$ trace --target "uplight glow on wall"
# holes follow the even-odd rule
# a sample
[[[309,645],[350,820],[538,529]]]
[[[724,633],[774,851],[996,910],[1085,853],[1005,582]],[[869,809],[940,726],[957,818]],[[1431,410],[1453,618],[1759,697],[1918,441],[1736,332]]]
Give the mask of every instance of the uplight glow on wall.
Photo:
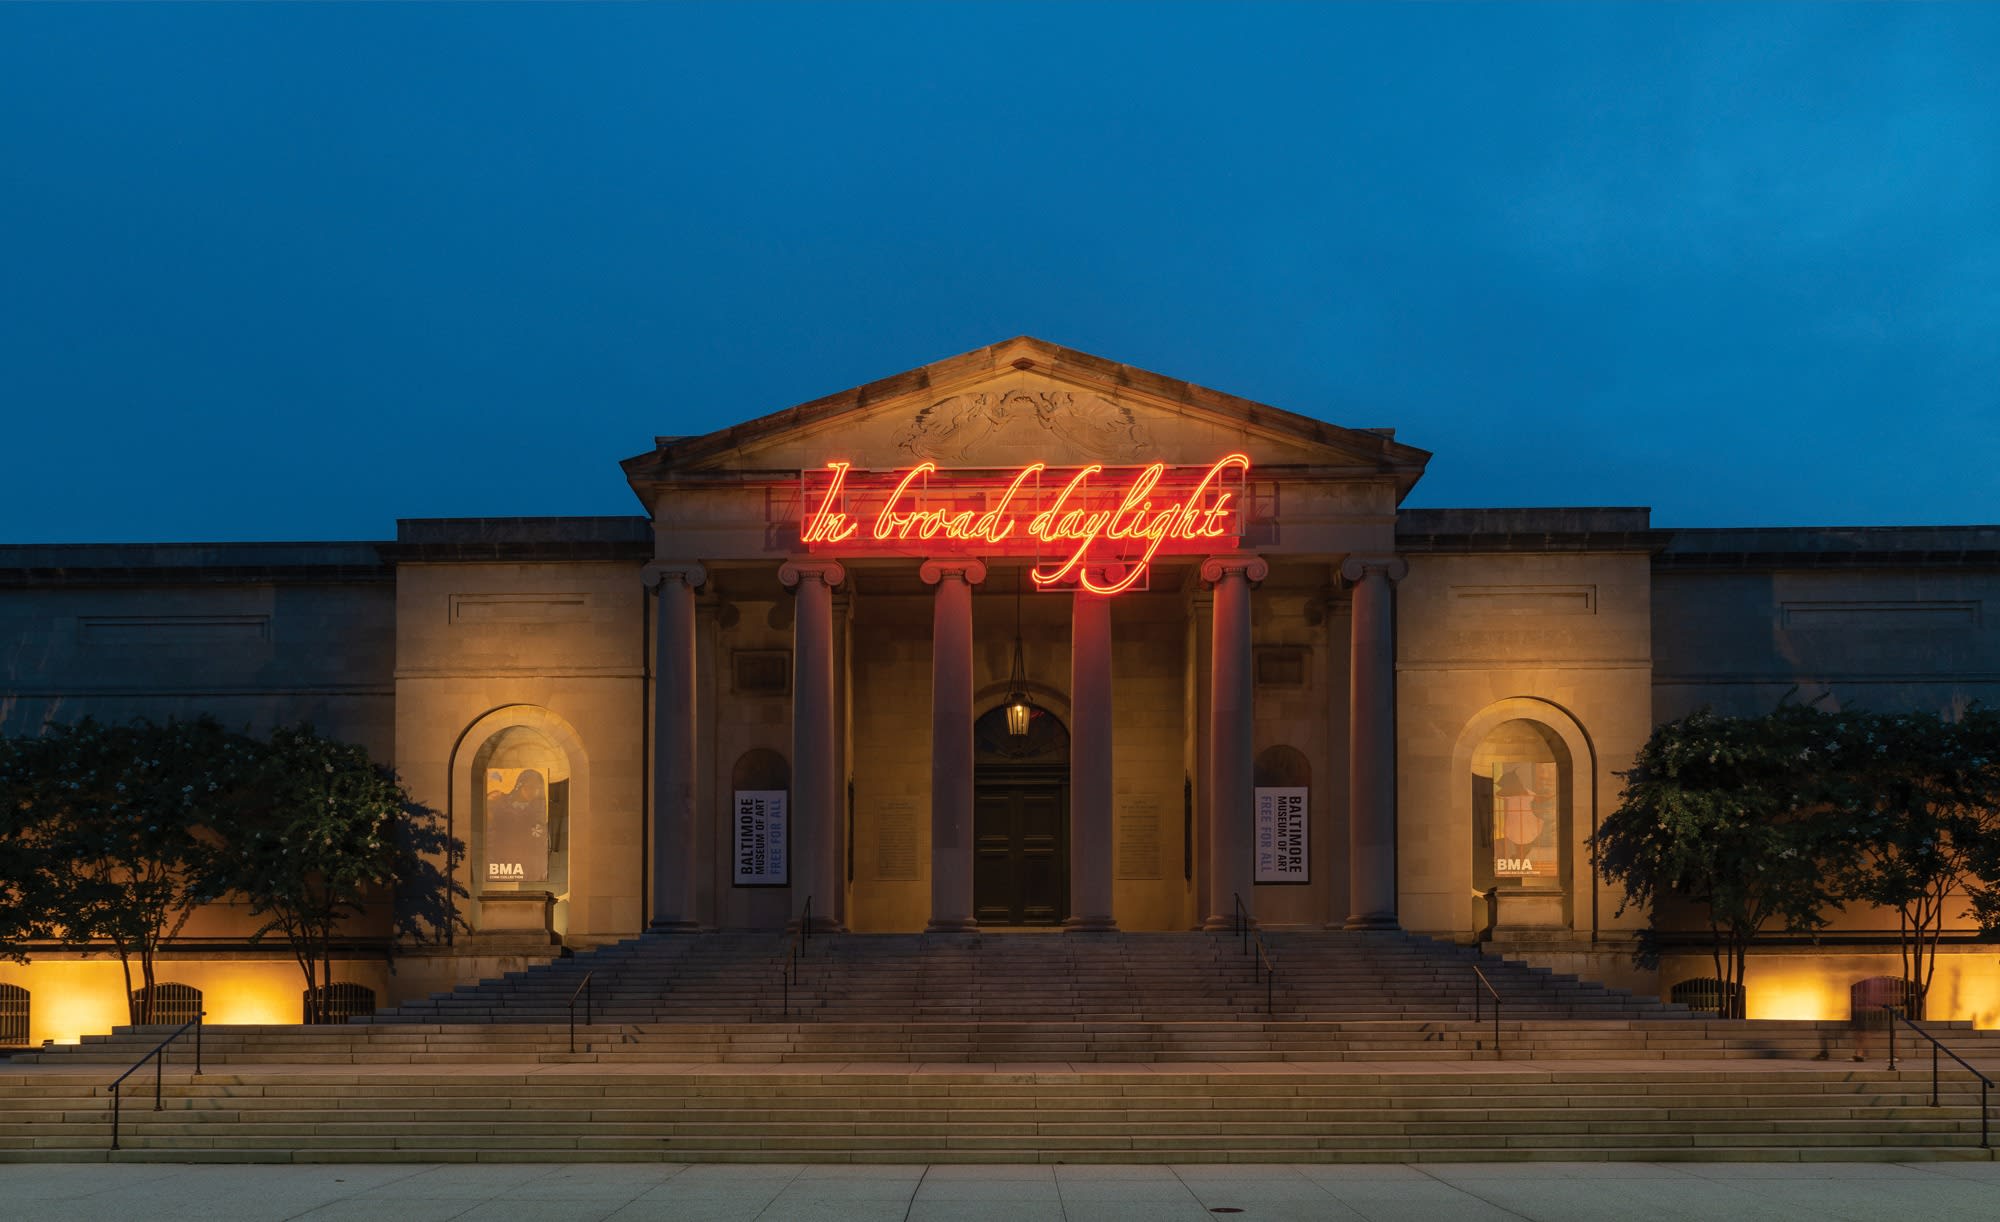
[[[984,556],[1018,556],[1036,561],[1029,577],[1039,588],[1072,583],[1094,594],[1117,594],[1142,581],[1156,555],[1232,550],[1242,538],[1243,488],[1251,467],[1249,457],[1233,452],[1205,468],[1156,463],[1134,468],[1052,468],[1042,462],[1007,471],[944,469],[929,461],[899,472],[856,471],[848,462],[832,462],[805,477],[801,539],[807,550],[837,554],[935,555],[941,552],[974,552]]]

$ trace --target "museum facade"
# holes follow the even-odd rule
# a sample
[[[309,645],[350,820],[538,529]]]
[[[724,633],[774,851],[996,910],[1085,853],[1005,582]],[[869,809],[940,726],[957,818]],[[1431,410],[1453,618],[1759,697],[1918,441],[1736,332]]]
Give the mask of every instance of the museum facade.
[[[1639,974],[1628,953],[1644,918],[1593,876],[1585,845],[1654,724],[1700,708],[1756,714],[1787,697],[1943,712],[2000,700],[2000,528],[1659,529],[1642,508],[1401,509],[1431,456],[1384,429],[1349,429],[1023,337],[698,437],[666,437],[622,466],[644,517],[405,520],[387,543],[0,546],[0,730],[25,735],[52,721],[209,713],[256,732],[299,719],[370,748],[467,843],[465,922],[448,947],[389,958],[357,927],[345,974],[387,1003],[555,953],[662,930],[815,927],[863,932],[1180,930],[1228,925],[1239,902],[1265,927],[1398,928],[1496,948],[1652,992],[1709,970],[1702,955]],[[1844,1016],[1848,980],[1894,970],[1893,918],[1847,912],[1816,946],[1776,942],[1752,963],[1751,1016]],[[241,915],[220,904],[191,921],[162,971],[207,993],[212,1021],[296,1021],[298,990],[283,952],[246,945]],[[115,961],[52,951],[0,979],[37,997],[31,1038],[67,1038],[123,1020]],[[1948,950],[1932,1014],[2000,1022],[2000,971],[1969,939]]]

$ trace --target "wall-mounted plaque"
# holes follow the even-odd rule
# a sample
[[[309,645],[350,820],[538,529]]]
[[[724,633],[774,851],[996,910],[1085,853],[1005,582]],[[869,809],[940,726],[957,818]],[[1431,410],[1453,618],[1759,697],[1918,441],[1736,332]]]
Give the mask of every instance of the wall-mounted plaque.
[[[1304,787],[1257,787],[1255,791],[1255,882],[1261,884],[1304,884],[1310,881],[1309,824],[1309,789]]]
[[[788,793],[783,790],[735,790],[733,811],[734,885],[748,887],[789,885],[789,838]]]
[[[1117,839],[1116,878],[1130,880],[1155,880],[1161,878],[1161,798],[1152,794],[1131,794],[1120,797],[1117,814]]]
[[[916,881],[921,878],[918,849],[918,802],[914,799],[905,797],[884,799],[875,807],[876,835],[876,879],[883,881]]]

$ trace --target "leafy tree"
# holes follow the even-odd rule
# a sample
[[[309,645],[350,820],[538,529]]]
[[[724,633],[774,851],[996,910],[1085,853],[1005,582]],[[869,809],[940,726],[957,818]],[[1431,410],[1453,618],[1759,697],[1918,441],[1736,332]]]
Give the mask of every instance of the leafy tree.
[[[41,810],[32,787],[26,784],[31,771],[29,758],[32,740],[0,739],[0,959],[26,963],[28,943],[47,937],[44,890],[48,884],[44,860],[36,850]]]
[[[346,922],[364,915],[374,903],[390,905],[390,922],[396,936],[419,941],[441,936],[460,921],[454,900],[467,894],[452,878],[464,846],[447,834],[442,815],[411,800],[390,770],[375,765],[362,747],[322,737],[305,725],[276,730],[237,801],[228,804],[229,865],[219,879],[248,903],[251,913],[266,920],[251,936],[254,942],[276,931],[285,936],[306,982],[306,1022],[326,1021],[326,994],[332,983],[331,951]]]
[[[1625,888],[1619,911],[1635,904],[1651,909],[1663,898],[1679,895],[1705,909],[1717,979],[1725,981],[1735,1017],[1741,1017],[1747,946],[1773,920],[1792,932],[1821,929],[1840,900],[1821,863],[1838,834],[1810,762],[1828,731],[1827,714],[1789,703],[1761,718],[1724,718],[1705,710],[1656,727],[1626,778],[1620,804],[1590,840],[1596,868],[1604,878]],[[1658,954],[1655,934],[1641,944],[1641,958]]]
[[[1947,918],[1971,911],[1989,932],[2000,932],[2000,712],[1974,708],[1954,722],[1929,713],[1851,715],[1837,719],[1838,737],[1824,745],[1826,757],[1842,774],[1837,800],[1851,851],[1839,858],[1838,883],[1847,895],[1897,912],[1904,979],[1915,1011],[1920,1014],[1936,969],[1937,949]]]
[[[10,812],[8,856],[31,863],[11,885],[32,910],[27,933],[77,947],[109,943],[121,960],[134,1024],[152,1021],[157,951],[176,936],[196,908],[215,898],[216,837],[209,825],[217,804],[235,790],[254,754],[254,745],[207,719],[107,726],[88,718],[74,725],[53,725],[40,738],[16,740],[7,748],[3,784]],[[133,960],[139,964],[143,990],[133,997]]]

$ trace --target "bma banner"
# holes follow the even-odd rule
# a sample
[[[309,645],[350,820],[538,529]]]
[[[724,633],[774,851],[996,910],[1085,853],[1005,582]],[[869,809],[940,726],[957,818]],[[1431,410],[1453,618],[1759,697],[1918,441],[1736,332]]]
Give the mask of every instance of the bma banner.
[[[786,886],[789,881],[787,791],[781,790],[734,791],[735,866],[733,884],[740,886]]]
[[[1256,865],[1254,881],[1261,884],[1301,884],[1310,882],[1308,789],[1304,787],[1257,787],[1255,791],[1256,832]]]

